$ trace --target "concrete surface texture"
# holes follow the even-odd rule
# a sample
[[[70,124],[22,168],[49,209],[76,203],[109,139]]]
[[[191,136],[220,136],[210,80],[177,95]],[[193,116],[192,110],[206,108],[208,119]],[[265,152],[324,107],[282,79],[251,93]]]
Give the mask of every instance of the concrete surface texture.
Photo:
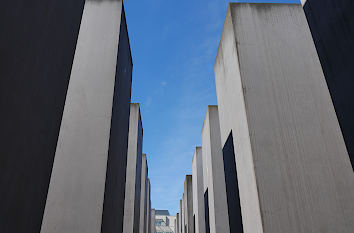
[[[186,232],[184,233],[194,233],[194,229],[193,210],[193,192],[192,179],[192,175],[186,175],[185,181],[184,183],[185,203],[185,228]]]
[[[228,214],[226,192],[223,160],[221,146],[220,130],[218,110],[218,106],[208,106],[202,130],[202,149],[203,161],[204,193],[208,190],[209,217],[210,231],[212,233],[224,232],[226,233],[230,232]]]
[[[0,26],[1,30],[0,43],[0,78],[0,106],[2,110],[0,116],[0,188],[1,203],[0,208],[0,232],[19,232],[36,233],[40,231],[47,195],[62,117],[80,25],[84,4],[84,0],[73,1],[69,0],[53,1],[44,5],[42,0],[34,0],[27,2],[21,0],[3,1],[0,8]]]
[[[138,233],[139,229],[140,213],[141,177],[142,155],[143,131],[140,113],[140,109],[139,104],[132,103],[130,106],[130,118],[129,127],[128,148],[128,152],[126,178],[125,200],[124,211],[124,216],[123,233]]]
[[[176,233],[179,233],[180,231],[180,215],[178,212],[176,215]]]
[[[155,216],[156,218],[155,213],[155,209],[151,209],[151,233],[156,233],[156,227]]]
[[[151,191],[150,188],[151,190],[150,184],[150,180],[148,177],[147,182],[147,208],[146,219],[147,217],[146,224],[146,233],[150,233],[151,229],[150,230],[151,226],[151,215],[150,217],[151,210],[151,206],[150,195]]]
[[[244,232],[354,232],[354,177],[342,135],[327,86],[306,19],[301,5],[275,4],[230,4],[227,14],[215,64],[215,76],[220,117],[221,139],[223,146],[232,131],[240,195]]]
[[[196,147],[192,163],[192,172],[193,194],[193,214],[195,218],[195,229],[196,233],[203,232],[205,232],[205,220],[204,211],[205,213],[204,206],[204,196],[203,173],[203,167],[202,148],[200,147]]]
[[[187,233],[186,230],[186,210],[187,212],[186,205],[186,195],[187,194],[183,193],[182,198],[182,233]]]
[[[224,170],[226,190],[228,214],[230,227],[230,232],[244,232],[243,227],[242,220],[241,205],[240,203],[239,192],[237,174],[234,149],[233,142],[233,138],[232,134],[230,134],[222,149],[223,156]]]
[[[95,1],[86,1],[83,12],[72,68],[60,130],[41,231],[42,233],[71,232],[109,232],[122,230],[125,184],[126,157],[128,138],[129,112],[132,64],[126,30],[125,20],[121,1],[107,1],[99,3]],[[117,72],[117,63],[125,72]],[[111,140],[115,141],[115,145],[110,144]],[[112,214],[115,218],[112,222]],[[114,204],[111,204],[114,197]],[[105,203],[109,203],[106,207]]]
[[[354,88],[354,33],[354,3],[350,0],[307,0],[303,7],[315,44],[325,76],[335,109],[341,128],[350,158],[352,167],[354,167],[354,94],[353,90]]]
[[[141,180],[141,188],[140,207],[140,212],[139,231],[141,233],[146,233],[146,209],[147,205],[146,207],[147,185],[147,158],[146,154],[143,154],[142,157],[142,161]]]
[[[179,233],[182,233],[183,231],[183,225],[184,227],[183,220],[183,195],[182,198],[180,201],[179,216],[180,220],[179,223]]]

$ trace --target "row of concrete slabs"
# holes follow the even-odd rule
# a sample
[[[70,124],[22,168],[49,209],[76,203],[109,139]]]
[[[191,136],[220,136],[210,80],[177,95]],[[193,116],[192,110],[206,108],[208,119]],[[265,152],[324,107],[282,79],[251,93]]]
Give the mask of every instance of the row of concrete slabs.
[[[342,36],[340,47],[346,41],[347,51],[354,51],[353,42],[347,38],[354,29],[350,26],[354,19],[343,6],[354,8],[348,1],[325,1],[326,6],[332,6],[329,22],[319,17],[324,7],[314,8],[321,2],[314,0],[308,0],[303,8],[300,4],[267,4],[233,3],[229,5],[214,67],[218,106],[209,106],[206,115],[202,131],[202,146],[196,148],[192,163],[192,177],[187,176],[178,216],[178,233],[277,232],[354,232],[354,176],[351,161],[351,141],[354,137],[353,130],[350,126],[353,101],[342,96],[349,96],[347,89],[353,85],[354,73],[351,66],[346,66],[344,71],[334,66],[326,67],[338,54],[333,52],[331,40],[325,37],[331,29],[325,29],[338,23],[334,36]],[[333,78],[333,73],[336,69],[340,75],[338,79]],[[189,192],[193,193],[192,204],[189,205]],[[345,82],[347,86],[340,89],[340,82]],[[328,58],[328,51],[332,51],[333,57]],[[354,57],[345,54],[353,63]]]

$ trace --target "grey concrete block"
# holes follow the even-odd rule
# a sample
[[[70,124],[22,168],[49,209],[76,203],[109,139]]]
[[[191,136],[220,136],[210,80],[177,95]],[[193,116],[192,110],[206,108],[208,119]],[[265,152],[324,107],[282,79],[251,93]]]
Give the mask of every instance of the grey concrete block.
[[[187,208],[186,205],[187,207],[186,200],[186,195],[187,194],[183,193],[182,200],[182,233],[187,233],[187,229],[186,224],[187,226],[186,215]]]
[[[148,177],[147,182],[147,209],[146,220],[147,218],[146,223],[146,233],[150,233],[151,229],[151,198],[150,200],[151,196],[151,187],[150,180]]]
[[[180,203],[179,206],[180,204],[179,211],[180,211],[179,214],[179,220],[180,218],[179,223],[179,233],[182,233],[183,231],[184,224],[183,223],[183,195],[181,201],[180,199]]]
[[[57,145],[41,230],[42,233],[58,233],[67,232],[78,233],[111,232],[122,231],[125,188],[125,178],[128,141],[129,111],[132,64],[123,8],[122,1],[86,1],[83,12],[66,99]]]
[[[141,181],[141,190],[140,209],[140,221],[139,232],[142,233],[146,233],[146,224],[147,204],[147,181],[148,173],[147,162],[147,158],[146,154],[143,154],[142,158],[142,162]]]
[[[194,233],[194,228],[193,209],[193,192],[192,175],[186,175],[186,178],[184,183],[185,203],[185,233]]]
[[[202,148],[200,147],[196,147],[194,155],[192,162],[192,170],[193,192],[193,213],[195,220],[195,227],[196,233],[206,232],[205,227],[205,217],[204,200],[204,196],[203,173],[203,161]]]
[[[180,215],[178,212],[176,215],[176,233],[180,233]]]
[[[229,222],[227,208],[226,189],[225,184],[223,160],[221,147],[220,128],[219,123],[218,106],[208,106],[204,123],[202,130],[202,139],[203,173],[203,179],[204,193],[208,191],[209,218],[210,230],[211,233],[225,232],[226,233],[230,232],[229,227]]]
[[[140,211],[141,185],[142,154],[143,130],[140,112],[139,104],[131,103],[130,106],[129,139],[128,140],[128,156],[127,161],[126,184],[125,195],[124,216],[123,233],[139,233]]]
[[[300,5],[276,4],[230,4],[226,18],[215,66],[215,76],[219,109],[222,146],[232,132],[241,204],[244,232],[354,232],[354,177],[344,142],[328,89],[304,13]]]
[[[156,233],[156,226],[155,222],[156,224],[155,220],[156,219],[155,215],[156,217],[155,213],[155,209],[151,209],[151,233]]]
[[[354,167],[354,91],[354,84],[354,44],[353,40],[354,36],[354,5],[352,0],[309,0],[307,1],[302,1],[304,10],[315,44],[331,96],[344,138],[351,161],[352,167]]]
[[[0,195],[1,199],[0,212],[0,232],[36,233],[40,231],[48,190],[66,96],[84,5],[84,0],[73,1],[69,0],[52,1],[46,5],[42,0],[34,0],[25,3],[20,0],[1,2],[0,13],[1,34],[0,39],[0,67],[0,106],[2,110],[0,116]]]

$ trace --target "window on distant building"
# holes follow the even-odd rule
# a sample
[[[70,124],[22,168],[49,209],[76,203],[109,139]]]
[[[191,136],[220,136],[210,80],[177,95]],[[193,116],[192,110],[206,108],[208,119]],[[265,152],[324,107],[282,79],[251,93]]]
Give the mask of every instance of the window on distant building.
[[[156,219],[156,226],[162,226],[163,224],[163,220],[161,219]]]

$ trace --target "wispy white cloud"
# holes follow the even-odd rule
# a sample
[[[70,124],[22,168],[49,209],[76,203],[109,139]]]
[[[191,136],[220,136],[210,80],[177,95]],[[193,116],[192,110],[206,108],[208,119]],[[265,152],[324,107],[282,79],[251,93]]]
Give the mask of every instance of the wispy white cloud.
[[[163,87],[167,86],[167,82],[166,81],[162,81],[161,84],[162,88]]]

